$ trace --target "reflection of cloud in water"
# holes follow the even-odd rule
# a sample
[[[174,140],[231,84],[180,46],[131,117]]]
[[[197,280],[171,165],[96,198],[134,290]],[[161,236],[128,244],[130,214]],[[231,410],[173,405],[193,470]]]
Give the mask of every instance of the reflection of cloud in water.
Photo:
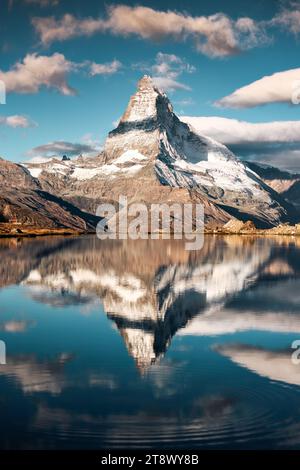
[[[288,350],[274,350],[274,351],[242,344],[230,345],[217,346],[215,349],[221,354],[229,358],[234,362],[252,371],[261,376],[266,377],[272,380],[284,382],[290,384],[300,385],[300,366],[292,363],[292,349]]]
[[[9,320],[4,322],[0,322],[0,331],[2,331],[10,333],[21,333],[26,332],[28,328],[33,326],[35,325],[35,321],[23,320]]]
[[[89,387],[102,388],[115,391],[118,387],[118,382],[112,374],[102,373],[92,370],[86,370],[79,383],[76,378],[68,378],[65,370],[65,366],[74,359],[74,354],[62,353],[52,359],[38,360],[35,355],[30,355],[10,356],[5,367],[0,367],[0,375],[8,377],[17,382],[25,394],[41,393],[46,392],[55,395],[61,394],[63,390],[69,387]]]
[[[227,396],[217,395],[210,395],[208,396],[200,397],[194,401],[194,407],[200,411],[207,419],[216,419],[226,415],[232,414],[234,410],[234,406],[236,405],[236,399]]]
[[[161,363],[155,364],[146,370],[145,379],[150,386],[152,387],[154,396],[157,398],[173,396],[177,394],[182,390],[182,382],[183,378],[182,375],[184,370],[187,365],[187,361],[172,361],[167,359]]]
[[[276,313],[265,313],[246,311],[241,313],[235,310],[225,309],[217,310],[213,309],[198,316],[194,319],[184,328],[177,333],[180,335],[197,335],[201,336],[220,335],[242,331],[248,331],[252,330],[288,333],[286,332],[296,333],[300,333],[300,314]]]
[[[0,374],[14,379],[19,383],[24,393],[30,393],[47,392],[53,394],[59,394],[67,384],[64,378],[64,368],[67,363],[72,360],[72,355],[66,353],[62,353],[52,360],[39,360],[33,355],[12,356],[8,357],[5,367],[0,368]]]
[[[94,372],[93,372],[88,375],[88,385],[92,387],[105,388],[105,389],[114,390],[118,388],[119,386],[117,381],[112,374],[102,374]]]

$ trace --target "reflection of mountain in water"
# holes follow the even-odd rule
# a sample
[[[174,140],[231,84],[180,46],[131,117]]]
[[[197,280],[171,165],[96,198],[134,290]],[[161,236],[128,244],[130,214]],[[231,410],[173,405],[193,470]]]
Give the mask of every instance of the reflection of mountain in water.
[[[207,237],[203,249],[198,252],[189,252],[184,249],[184,242],[180,241],[100,241],[93,237],[77,238],[56,238],[31,241],[7,242],[0,246],[5,262],[2,266],[1,280],[3,285],[22,282],[35,300],[56,306],[95,303],[100,299],[108,316],[117,326],[131,355],[141,369],[155,362],[165,351],[169,345],[172,337],[179,329],[182,335],[190,330],[191,334],[213,334],[224,331],[230,331],[231,320],[240,329],[247,329],[256,316],[255,309],[245,312],[245,316],[236,314],[234,303],[239,301],[239,297],[262,285],[274,285],[274,280],[285,282],[297,272],[297,258],[285,259],[284,246],[274,245],[274,240],[245,238],[232,236],[227,238]],[[266,317],[255,321],[265,328],[275,320]]]

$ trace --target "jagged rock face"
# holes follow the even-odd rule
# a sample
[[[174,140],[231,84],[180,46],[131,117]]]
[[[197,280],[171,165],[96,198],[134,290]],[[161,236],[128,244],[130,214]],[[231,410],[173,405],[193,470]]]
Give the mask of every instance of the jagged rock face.
[[[1,186],[0,203],[0,222],[5,223],[25,225],[37,228],[70,228],[83,231],[93,229],[99,219],[94,216],[90,216],[68,202],[42,190],[39,181],[33,177],[27,169],[22,166],[0,159],[0,182]]]
[[[110,132],[101,155],[95,158],[82,158],[65,161],[54,160],[40,165],[28,165],[29,170],[37,177],[44,189],[57,193],[73,202],[86,211],[94,212],[99,203],[104,201],[117,201],[120,194],[133,198],[137,202],[144,202],[150,204],[154,202],[166,202],[170,199],[174,202],[203,202],[205,207],[206,223],[209,225],[226,223],[232,217],[242,220],[251,220],[261,227],[276,225],[281,221],[296,221],[298,216],[291,205],[265,184],[257,174],[236,158],[234,154],[225,146],[207,137],[200,135],[189,125],[180,121],[173,111],[172,106],[166,95],[156,88],[150,77],[145,76],[139,82],[137,91],[131,98],[127,108],[116,129]]]
[[[247,162],[247,165],[260,176],[265,183],[276,191],[284,197],[288,201],[299,209],[300,205],[300,174],[282,170],[271,166],[265,165],[260,164],[252,162]]]
[[[22,166],[0,158],[0,182],[1,188],[7,187],[12,188],[21,189],[19,188],[36,189],[40,189],[40,185],[38,181],[33,177],[27,169]]]

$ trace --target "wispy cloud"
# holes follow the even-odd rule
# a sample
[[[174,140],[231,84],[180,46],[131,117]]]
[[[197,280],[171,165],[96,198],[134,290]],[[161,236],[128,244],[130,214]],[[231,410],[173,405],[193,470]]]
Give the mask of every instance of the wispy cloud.
[[[297,85],[300,80],[300,68],[278,72],[271,75],[262,77],[262,78],[236,90],[229,95],[222,98],[215,103],[217,106],[235,108],[248,108],[271,103],[281,102],[292,103],[293,94]]]
[[[263,24],[246,17],[235,20],[221,12],[210,16],[193,16],[172,11],[160,11],[152,8],[140,6],[132,7],[124,5],[109,6],[106,18],[78,18],[70,14],[66,14],[59,19],[52,17],[33,17],[32,23],[43,44],[47,45],[55,41],[61,41],[80,36],[90,36],[96,33],[108,32],[125,37],[131,35],[135,35],[143,39],[157,41],[168,39],[184,41],[190,39],[198,51],[209,56],[216,57],[230,56],[243,50],[264,44],[266,37]]]
[[[182,83],[171,77],[165,76],[153,76],[153,81],[156,85],[156,86],[162,90],[167,91],[184,90],[188,91],[192,89],[189,86]]]
[[[34,157],[40,156],[41,157],[46,157],[59,155],[60,156],[64,154],[71,156],[77,156],[81,154],[88,155],[93,155],[98,152],[98,146],[93,142],[89,143],[83,142],[76,143],[64,141],[54,141],[36,147],[30,150],[28,153],[29,156]]]
[[[291,2],[288,8],[283,8],[270,22],[270,26],[279,26],[283,29],[296,35],[300,34],[300,7],[299,2]]]
[[[92,149],[92,153],[101,151],[103,146],[103,141],[102,141],[97,138],[91,133],[87,133],[81,138],[81,142],[86,145],[87,145]]]
[[[195,101],[191,98],[185,98],[187,99],[178,100],[174,101],[174,104],[178,106],[186,107],[187,106],[191,106],[195,105]]]
[[[76,37],[85,36],[90,36],[98,32],[105,31],[106,29],[105,20],[89,18],[82,19],[78,19],[71,14],[65,14],[61,19],[57,20],[52,16],[50,17],[36,17],[32,18],[32,23],[37,33],[39,34],[41,41],[44,45],[48,45],[56,41],[62,41]]]
[[[59,4],[60,0],[23,0],[28,4],[37,4],[43,7],[49,6],[54,6]]]
[[[12,8],[15,2],[16,3],[22,3],[30,5],[37,5],[41,7],[55,6],[59,4],[60,0],[9,0],[9,8]]]
[[[166,91],[185,90],[190,90],[190,87],[187,85],[178,81],[178,77],[182,75],[183,72],[191,73],[195,71],[195,67],[186,62],[185,60],[174,54],[167,54],[159,52],[156,57],[156,63],[152,67],[153,80],[159,88],[161,88]]]
[[[101,64],[93,62],[90,65],[90,74],[91,76],[100,75],[109,75],[113,74],[117,72],[121,69],[122,65],[122,63],[116,59],[111,62]]]
[[[179,77],[184,73],[192,73],[195,71],[195,67],[187,62],[182,58],[174,54],[168,54],[160,52],[155,57],[154,63],[141,63],[133,64],[133,68],[144,72],[151,73],[153,80],[157,87],[165,91],[186,90],[192,90],[189,86],[179,81]]]
[[[32,121],[28,118],[24,116],[20,115],[13,115],[9,116],[0,116],[0,125],[3,125],[14,128],[22,128],[35,127],[37,124]]]

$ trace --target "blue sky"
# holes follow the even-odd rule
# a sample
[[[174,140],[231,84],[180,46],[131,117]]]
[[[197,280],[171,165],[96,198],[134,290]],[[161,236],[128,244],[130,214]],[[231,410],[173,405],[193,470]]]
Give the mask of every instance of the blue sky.
[[[0,155],[15,162],[35,156],[56,153],[57,147],[49,145],[53,142],[70,143],[65,153],[98,148],[108,132],[124,111],[130,95],[134,92],[137,80],[145,73],[157,75],[166,89],[177,113],[192,116],[216,116],[254,123],[281,121],[298,121],[300,108],[283,97],[284,90],[274,90],[276,97],[261,97],[255,105],[245,103],[244,95],[252,92],[247,87],[237,108],[229,98],[216,107],[216,102],[255,81],[282,71],[290,71],[299,67],[300,14],[300,2],[282,2],[274,0],[185,1],[183,9],[180,1],[106,2],[92,0],[2,0],[0,5],[1,45],[0,79],[4,80],[8,89],[6,104],[0,105]],[[293,135],[266,143],[255,142],[255,132],[252,137],[251,148],[245,151],[245,140],[232,143],[245,155],[295,169],[300,155],[300,128],[296,127]],[[159,12],[166,12],[169,16],[148,23],[149,18]],[[128,5],[132,10],[113,10],[120,5]],[[267,156],[275,145],[276,160]],[[284,151],[292,152],[284,162]],[[66,14],[72,15],[68,24],[64,18]],[[52,75],[46,76],[52,66],[55,70]],[[274,132],[281,132],[281,126],[274,128]],[[152,10],[135,10],[147,6]],[[224,143],[231,145],[228,136]],[[30,55],[32,61],[23,62]],[[183,21],[182,32],[178,25]],[[246,17],[248,22],[238,22]]]

